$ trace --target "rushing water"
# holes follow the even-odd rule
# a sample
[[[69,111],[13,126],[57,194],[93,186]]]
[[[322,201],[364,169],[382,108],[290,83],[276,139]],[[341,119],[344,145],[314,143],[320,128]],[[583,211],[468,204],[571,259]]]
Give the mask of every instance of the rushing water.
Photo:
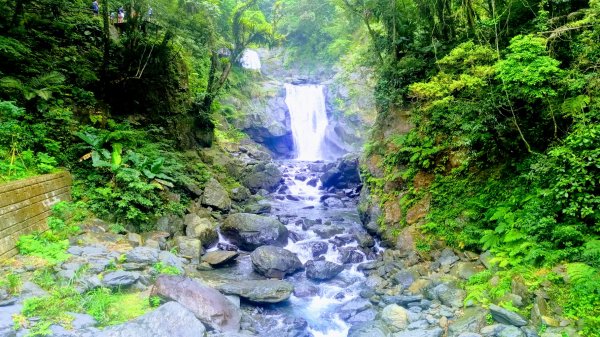
[[[243,68],[251,70],[255,70],[260,71],[261,67],[260,57],[256,51],[249,49],[245,49],[241,57],[240,62]]]
[[[328,122],[326,111],[324,89],[323,85],[301,85],[285,84],[286,96],[285,101],[288,107],[290,114],[292,132],[296,154],[296,159],[300,160],[309,161],[321,160],[325,158],[325,153],[323,153],[323,142]]]

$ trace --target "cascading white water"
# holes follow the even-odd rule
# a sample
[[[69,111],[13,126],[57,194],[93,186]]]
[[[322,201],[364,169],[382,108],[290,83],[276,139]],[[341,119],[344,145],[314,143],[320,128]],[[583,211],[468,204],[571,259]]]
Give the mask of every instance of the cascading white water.
[[[249,49],[245,49],[240,59],[240,62],[243,68],[253,70],[259,70],[261,69],[261,65],[260,58],[257,52],[253,50]]]
[[[285,101],[288,107],[290,113],[292,134],[296,153],[296,159],[308,161],[312,161],[324,159],[324,155],[322,147],[328,122],[326,112],[324,90],[323,85],[301,85],[285,84],[286,92],[286,97]]]

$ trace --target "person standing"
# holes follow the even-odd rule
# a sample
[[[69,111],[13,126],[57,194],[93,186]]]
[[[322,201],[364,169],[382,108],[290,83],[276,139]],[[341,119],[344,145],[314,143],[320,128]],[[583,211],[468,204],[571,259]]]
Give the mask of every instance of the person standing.
[[[124,19],[125,12],[122,6],[118,9],[118,17],[117,15],[118,21],[116,22],[120,23],[123,23],[123,19]]]
[[[94,0],[92,3],[92,10],[95,16],[97,16],[99,13],[99,5],[97,0]]]

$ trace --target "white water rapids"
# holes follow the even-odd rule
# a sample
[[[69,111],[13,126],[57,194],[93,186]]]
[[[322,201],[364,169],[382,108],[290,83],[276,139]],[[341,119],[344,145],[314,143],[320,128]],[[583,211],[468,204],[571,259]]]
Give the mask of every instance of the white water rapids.
[[[288,107],[290,113],[292,133],[296,152],[296,159],[306,161],[314,161],[324,159],[325,155],[322,146],[328,122],[326,111],[324,89],[323,85],[301,85],[285,84],[286,92],[286,97],[285,101]]]

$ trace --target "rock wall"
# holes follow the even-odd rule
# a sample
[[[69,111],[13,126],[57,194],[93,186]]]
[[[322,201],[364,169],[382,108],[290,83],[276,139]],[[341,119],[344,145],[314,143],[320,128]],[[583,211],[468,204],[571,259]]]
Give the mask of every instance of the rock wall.
[[[46,220],[50,214],[51,207],[60,201],[70,200],[72,179],[68,171],[59,173],[44,175],[0,185],[0,260],[14,256],[17,252],[15,245],[19,236],[37,230],[46,230]]]

